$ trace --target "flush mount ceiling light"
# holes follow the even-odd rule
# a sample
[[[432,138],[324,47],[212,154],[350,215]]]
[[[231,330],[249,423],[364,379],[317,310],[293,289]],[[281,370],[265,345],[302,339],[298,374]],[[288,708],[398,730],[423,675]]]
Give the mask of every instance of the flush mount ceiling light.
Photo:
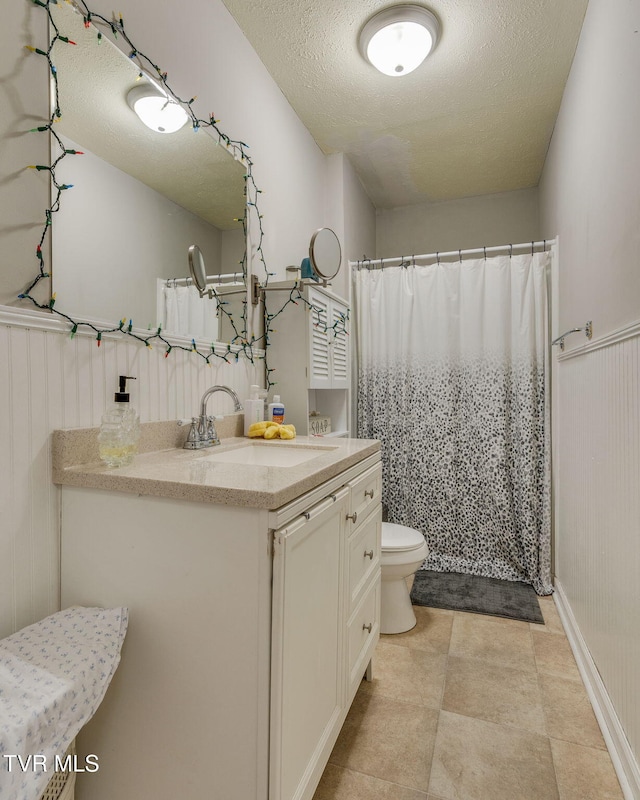
[[[383,74],[394,77],[404,76],[417,68],[434,48],[437,42],[440,27],[436,16],[426,8],[416,5],[398,5],[383,10],[374,15],[364,26],[359,36],[359,49],[364,58]]]
[[[184,108],[172,99],[164,92],[153,84],[145,82],[131,89],[127,95],[127,102],[144,124],[153,131],[161,133],[174,133],[184,126],[189,117]]]

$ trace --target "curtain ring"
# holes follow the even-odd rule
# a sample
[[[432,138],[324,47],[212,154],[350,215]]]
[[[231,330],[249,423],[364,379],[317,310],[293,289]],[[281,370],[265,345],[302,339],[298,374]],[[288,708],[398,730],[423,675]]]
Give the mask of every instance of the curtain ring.
[[[533,240],[531,244],[532,246],[531,254],[533,257],[534,253],[534,242]]]
[[[459,250],[459,259],[460,263],[462,263],[461,250]]]
[[[483,247],[484,253],[484,258],[486,262],[487,257],[486,250],[486,246]]]
[[[440,264],[439,257],[439,251],[436,252],[436,258],[438,266]]]
[[[512,258],[513,246],[512,244],[509,245],[510,249],[510,258]]]
[[[546,251],[546,239],[544,239],[543,242],[543,251]]]
[[[416,264],[415,261],[415,254],[413,254],[412,257],[412,265],[415,269]]]

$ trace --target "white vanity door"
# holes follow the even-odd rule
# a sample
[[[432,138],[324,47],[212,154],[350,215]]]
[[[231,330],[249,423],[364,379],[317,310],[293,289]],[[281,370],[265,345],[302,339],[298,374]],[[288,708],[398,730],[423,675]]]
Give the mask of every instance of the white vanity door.
[[[270,773],[270,800],[309,800],[313,795],[342,723],[344,702],[343,658],[344,636],[344,548],[346,516],[348,512],[349,491],[343,488],[317,504],[274,534],[272,629],[272,669]]]

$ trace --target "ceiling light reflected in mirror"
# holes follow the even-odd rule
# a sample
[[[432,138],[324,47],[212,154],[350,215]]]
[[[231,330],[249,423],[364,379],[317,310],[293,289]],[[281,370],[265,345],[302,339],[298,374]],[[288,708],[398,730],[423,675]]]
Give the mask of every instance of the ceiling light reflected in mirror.
[[[127,95],[127,101],[129,105],[143,123],[150,129],[158,133],[167,134],[175,133],[185,125],[189,118],[184,108],[170,98],[164,93],[146,81],[130,89]]]

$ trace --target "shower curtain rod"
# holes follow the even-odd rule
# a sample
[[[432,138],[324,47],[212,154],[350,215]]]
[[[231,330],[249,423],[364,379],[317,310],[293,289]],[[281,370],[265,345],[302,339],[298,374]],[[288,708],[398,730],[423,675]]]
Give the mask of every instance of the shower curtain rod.
[[[193,277],[179,277],[177,278],[171,278],[165,279],[165,286],[169,287],[172,286],[189,286],[194,285]],[[233,279],[237,280],[243,274],[241,270],[234,273],[217,274],[213,276],[206,276],[209,278],[214,277],[221,282],[225,280]]]
[[[511,256],[513,251],[531,249],[532,253],[536,248],[542,247],[543,251],[555,243],[555,239],[540,241],[470,249],[465,249],[443,252],[437,252],[428,254],[404,256],[392,258],[376,259],[366,259],[349,262],[350,267],[373,269],[379,269],[388,266],[408,266],[418,260],[434,260],[438,262],[443,258],[450,258],[456,256],[462,261],[462,256],[475,255],[482,255],[486,258],[486,254],[508,251]]]

